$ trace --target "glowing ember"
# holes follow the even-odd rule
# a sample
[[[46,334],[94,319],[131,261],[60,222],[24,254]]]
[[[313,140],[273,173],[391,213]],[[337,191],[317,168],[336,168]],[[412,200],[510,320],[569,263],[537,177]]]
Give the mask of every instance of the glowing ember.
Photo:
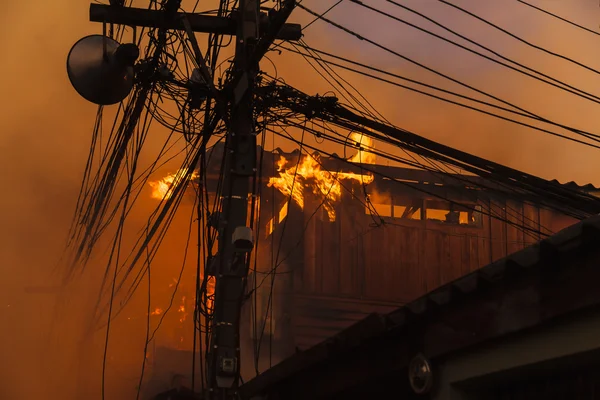
[[[182,314],[179,320],[182,324],[186,319],[188,314],[187,315],[185,304],[186,300],[186,296],[184,296],[183,295],[181,304],[178,309],[178,312]]]
[[[156,308],[155,310],[151,312],[151,315],[159,315],[163,313],[163,310],[160,308]]]
[[[174,187],[184,179],[187,174],[187,169],[180,169],[177,173],[168,175],[165,177],[157,181],[149,181],[148,184],[152,187],[152,192],[151,197],[155,199],[161,200],[165,199],[166,200],[170,198],[172,194]],[[189,175],[188,179],[191,180],[198,179],[198,173],[195,171]]]
[[[317,156],[307,155],[302,157],[299,163],[295,166],[289,168],[285,168],[288,161],[285,157],[281,156],[277,164],[278,168],[279,176],[270,178],[267,186],[276,188],[286,196],[291,196],[294,202],[303,209],[304,207],[304,187],[310,187],[312,191],[318,198],[323,199],[323,206],[327,213],[330,221],[335,221],[335,212],[334,203],[341,199],[342,189],[339,180],[352,180],[366,184],[371,183],[374,179],[372,175],[368,175],[340,172],[333,172],[322,170]],[[371,160],[370,155],[368,156],[363,152],[361,157]],[[353,161],[356,155],[349,161]],[[363,151],[359,149],[359,153]]]

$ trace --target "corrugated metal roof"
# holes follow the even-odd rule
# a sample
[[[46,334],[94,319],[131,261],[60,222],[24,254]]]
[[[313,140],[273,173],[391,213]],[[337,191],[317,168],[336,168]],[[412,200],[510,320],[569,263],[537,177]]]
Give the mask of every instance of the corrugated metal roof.
[[[371,341],[388,332],[399,330],[409,325],[414,316],[422,316],[442,305],[446,305],[458,299],[467,300],[469,295],[484,291],[489,285],[501,281],[518,280],[521,275],[538,267],[540,273],[553,267],[560,260],[559,254],[569,253],[587,248],[600,252],[600,216],[596,216],[571,226],[540,242],[490,264],[428,294],[386,315],[373,314],[331,338],[307,350],[296,354],[245,384],[242,388],[242,393],[246,395],[257,395],[271,386],[328,359],[349,351],[367,341]]]
[[[550,182],[556,183],[569,188],[569,189],[578,190],[589,192],[596,191],[600,191],[600,188],[593,185],[593,184],[589,183],[584,185],[580,185],[574,181],[563,183],[555,179]]]

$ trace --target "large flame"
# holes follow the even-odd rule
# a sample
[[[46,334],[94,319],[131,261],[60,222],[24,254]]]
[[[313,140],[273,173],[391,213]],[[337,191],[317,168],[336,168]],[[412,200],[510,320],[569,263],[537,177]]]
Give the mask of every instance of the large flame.
[[[368,151],[370,149],[372,150],[374,148],[373,144],[373,140],[369,137],[359,133],[353,132],[350,136],[350,140],[354,142],[356,147],[358,147],[358,152],[352,157],[348,161],[356,163],[369,164],[375,164],[376,160],[376,155]]]
[[[369,175],[341,172],[332,172],[321,169],[320,163],[317,155],[304,155],[296,166],[285,168],[288,160],[282,155],[277,163],[279,176],[269,178],[268,186],[276,188],[285,195],[291,197],[295,203],[303,209],[304,205],[304,187],[310,187],[314,195],[323,200],[323,206],[327,213],[330,221],[335,221],[335,202],[339,201],[342,193],[341,180],[353,180],[365,184],[371,183],[375,177]],[[364,151],[362,144],[358,154],[349,159],[354,163],[356,158],[361,158],[363,163],[367,161],[374,161],[373,155]],[[369,145],[366,145],[365,137],[358,136],[357,144],[364,143],[368,148],[372,143],[368,137]]]
[[[182,180],[187,176],[187,169],[179,169],[176,173],[167,175],[167,176],[157,181],[149,181],[148,183],[152,189],[152,198],[160,200],[166,200],[170,198],[172,194],[174,187]],[[199,177],[197,171],[193,171],[188,177],[189,180],[193,180]]]

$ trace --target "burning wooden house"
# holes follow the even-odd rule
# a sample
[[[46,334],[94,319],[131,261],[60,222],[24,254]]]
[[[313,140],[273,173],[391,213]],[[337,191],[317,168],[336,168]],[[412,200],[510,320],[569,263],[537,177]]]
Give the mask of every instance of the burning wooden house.
[[[258,188],[259,212],[254,231],[258,244],[248,283],[248,299],[243,311],[242,351],[244,376],[253,376],[256,370],[262,371],[297,352],[314,346],[373,313],[386,314],[444,285],[524,248],[576,222],[574,218],[539,206],[509,189],[484,182],[481,178],[458,174],[444,174],[411,168],[377,165],[371,155],[360,152],[348,159],[302,154],[298,151],[289,154],[277,149],[272,152],[258,152],[262,163]],[[218,180],[221,148],[216,147],[207,177],[209,187]],[[578,190],[595,191],[595,187],[587,186]]]
[[[371,164],[374,160],[360,154],[353,157],[354,166],[334,158],[277,151],[264,155],[265,178],[261,192],[261,217],[257,233],[259,241],[256,268],[249,283],[253,306],[246,309],[249,336],[246,348],[260,349],[261,369],[324,340],[374,312],[383,313],[389,312],[443,285],[530,245],[576,222],[573,218],[518,198],[511,190],[486,184],[480,178],[462,175],[443,175],[428,171]],[[597,190],[589,186],[578,190]]]

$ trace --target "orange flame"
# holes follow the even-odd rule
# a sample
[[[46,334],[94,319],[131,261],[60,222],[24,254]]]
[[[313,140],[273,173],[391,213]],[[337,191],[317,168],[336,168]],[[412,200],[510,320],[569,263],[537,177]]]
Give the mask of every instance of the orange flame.
[[[215,293],[215,286],[216,282],[215,279],[212,279],[207,281],[207,297],[209,297],[207,301],[207,308],[210,310],[214,309],[213,308],[214,297],[213,297]]]
[[[163,310],[160,308],[155,308],[154,312],[153,310],[150,315],[159,315],[163,313]]]
[[[342,191],[340,180],[354,180],[368,185],[375,178],[371,175],[366,175],[351,173],[326,171],[321,169],[317,155],[305,155],[297,165],[286,169],[285,166],[288,161],[285,157],[281,156],[277,163],[278,167],[279,176],[270,178],[267,186],[276,188],[283,194],[291,197],[300,208],[304,209],[304,187],[311,187],[313,193],[319,198],[323,199],[323,206],[327,213],[330,221],[335,221],[335,212],[334,203],[340,200]],[[374,160],[365,154],[360,156],[370,160]],[[357,154],[350,161],[359,155]],[[365,151],[361,149],[359,153]]]
[[[185,322],[186,319],[188,314],[187,314],[185,305],[186,297],[185,295],[184,297],[183,295],[181,304],[178,309],[178,312],[182,314],[182,315],[179,320],[181,323]]]
[[[149,181],[148,184],[152,187],[152,192],[151,197],[158,200],[166,200],[170,198],[172,194],[174,187],[182,181],[186,177],[187,173],[187,169],[180,169],[174,174],[170,174],[163,178],[157,181]],[[199,175],[195,170],[188,176],[188,180],[198,179]]]
[[[375,164],[376,160],[376,155],[368,151],[370,149],[374,149],[373,140],[369,137],[359,133],[354,132],[350,135],[350,139],[354,142],[356,147],[358,147],[358,152],[352,157],[347,161],[355,163],[370,164]]]

